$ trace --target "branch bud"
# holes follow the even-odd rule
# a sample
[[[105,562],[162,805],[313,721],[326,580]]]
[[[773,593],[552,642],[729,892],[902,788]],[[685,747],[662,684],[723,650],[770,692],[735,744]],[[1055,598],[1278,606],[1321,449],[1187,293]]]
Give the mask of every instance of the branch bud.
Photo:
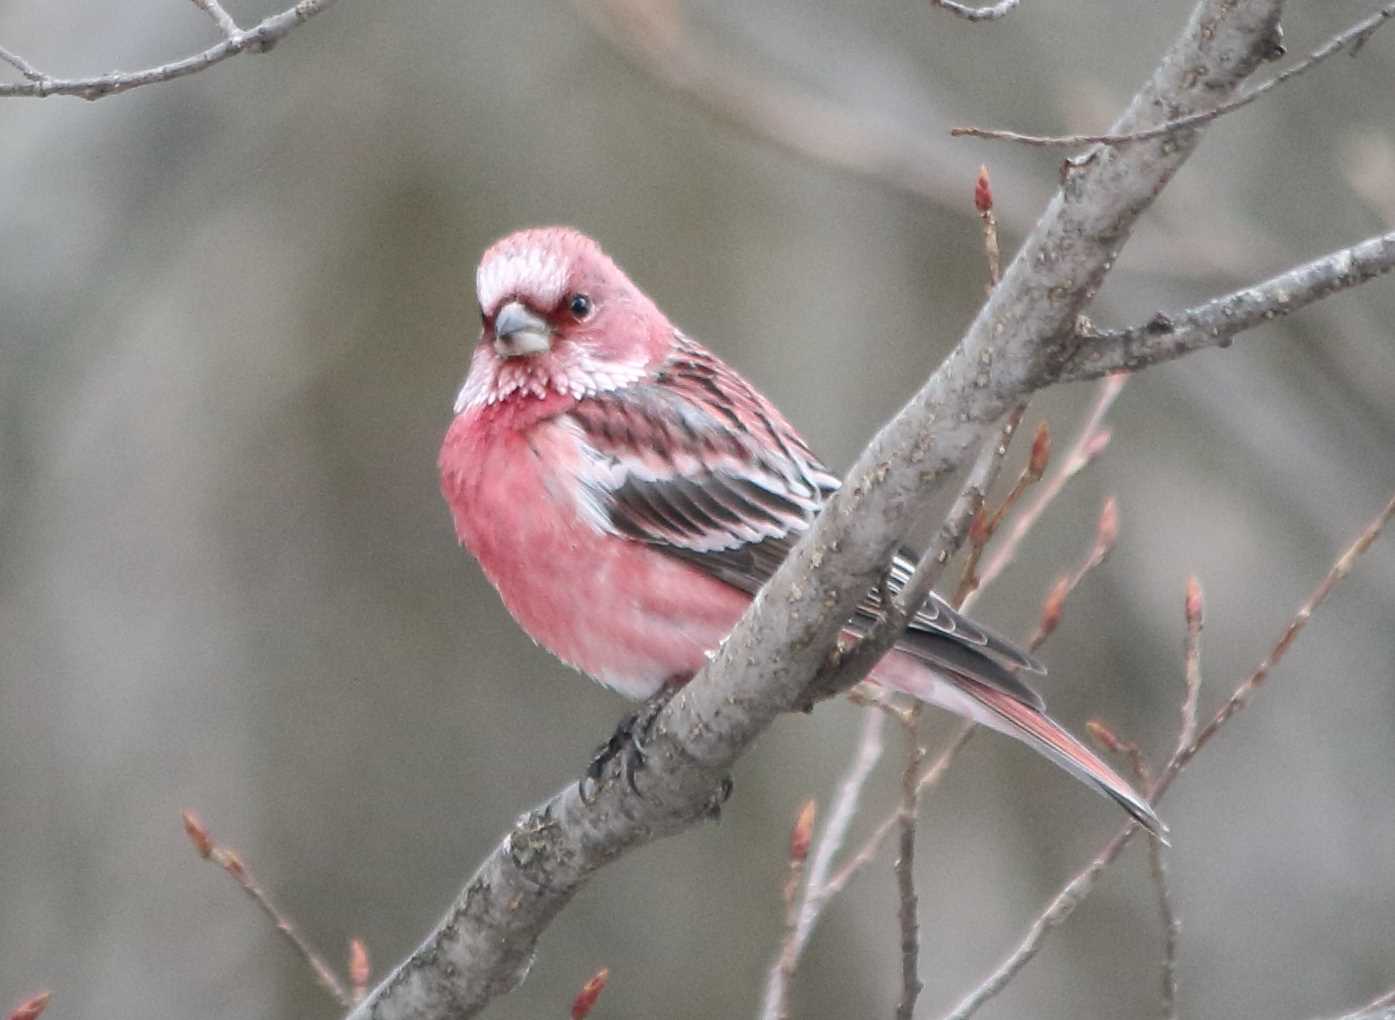
[[[791,831],[789,851],[789,858],[792,863],[803,863],[807,858],[811,844],[816,815],[816,805],[814,800],[810,799],[803,806]]]
[[[356,937],[349,940],[348,971],[350,983],[354,990],[356,1000],[362,998],[362,993],[366,990],[371,974],[371,966],[369,956],[364,942]]]
[[[1101,721],[1093,719],[1087,722],[1087,729],[1092,739],[1100,746],[1113,753],[1123,753],[1126,749],[1124,742],[1116,735]]]
[[[607,983],[609,974],[608,968],[601,968],[585,983],[573,1002],[571,1008],[571,1020],[584,1020],[588,1016]]]
[[[1094,554],[1094,558],[1102,559],[1110,553],[1117,542],[1119,523],[1117,501],[1111,496],[1106,499],[1098,522]]]
[[[980,167],[974,190],[974,204],[977,211],[981,214],[990,212],[993,208],[993,197],[987,165]]]
[[[201,858],[208,860],[215,846],[206,828],[197,814],[190,810],[185,810],[182,815],[184,830]]]
[[[1188,578],[1185,600],[1185,617],[1189,629],[1199,629],[1202,625],[1204,609],[1202,590],[1196,576]]]
[[[45,1010],[51,998],[51,993],[46,991],[37,994],[20,1003],[9,1015],[9,1020],[36,1020]]]
[[[1051,588],[1043,602],[1042,609],[1034,644],[1039,644],[1052,634],[1059,624],[1062,615],[1064,604],[1071,590],[1070,577],[1062,576]]]
[[[1033,440],[1028,467],[1028,475],[1035,480],[1040,479],[1046,471],[1049,461],[1051,449],[1051,436],[1048,424],[1044,421],[1039,424]]]

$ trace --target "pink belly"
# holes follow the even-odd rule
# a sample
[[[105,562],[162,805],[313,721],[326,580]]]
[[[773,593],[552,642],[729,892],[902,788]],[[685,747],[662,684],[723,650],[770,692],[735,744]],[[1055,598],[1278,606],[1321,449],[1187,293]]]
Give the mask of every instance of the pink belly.
[[[474,555],[515,619],[534,640],[566,662],[626,696],[637,699],[652,695],[666,680],[695,674],[742,614],[750,599],[743,593],[650,546],[601,532],[578,506],[569,468],[576,454],[571,437],[561,430],[533,429],[526,438],[518,433],[475,443],[457,419],[441,452],[442,486],[462,544]]]

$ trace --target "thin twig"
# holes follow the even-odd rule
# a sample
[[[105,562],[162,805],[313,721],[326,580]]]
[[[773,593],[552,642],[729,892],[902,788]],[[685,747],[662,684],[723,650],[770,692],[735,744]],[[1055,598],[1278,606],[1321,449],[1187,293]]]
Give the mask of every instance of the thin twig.
[[[94,100],[154,83],[169,81],[197,73],[243,51],[262,52],[268,50],[299,25],[332,6],[336,0],[298,0],[292,7],[267,17],[248,30],[228,35],[225,26],[211,8],[218,5],[211,0],[193,0],[197,4],[210,12],[224,29],[225,39],[198,53],[158,66],[130,72],[115,71],[105,75],[71,79],[55,78],[41,72],[8,50],[0,58],[22,71],[27,81],[0,83],[0,97],[22,96],[41,98],[53,95],[68,95]]]
[[[51,999],[51,992],[45,991],[29,997],[17,1005],[8,1015],[8,1020],[37,1020],[46,1009]]]
[[[1168,1020],[1176,1020],[1177,985],[1176,964],[1180,938],[1180,922],[1173,904],[1163,843],[1159,840],[1148,840],[1150,870],[1164,931],[1164,952],[1161,973],[1161,989],[1164,1017]],[[1153,787],[1154,779],[1141,750],[1136,742],[1119,738],[1102,723],[1092,719],[1087,726],[1091,736],[1107,750],[1125,757],[1141,790]]]
[[[886,716],[877,710],[863,713],[862,727],[854,755],[838,788],[822,832],[813,851],[797,922],[792,932],[787,931],[775,964],[771,968],[760,1016],[764,1020],[777,1020],[787,1014],[788,989],[799,960],[821,914],[822,901],[819,897],[834,858],[843,844],[866,783],[882,753],[882,733]]]
[[[974,205],[980,219],[984,238],[984,245],[989,273],[988,292],[1001,280],[1000,246],[990,176],[986,165],[981,165],[975,187],[974,196]]]
[[[1189,746],[1195,739],[1198,722],[1198,704],[1202,680],[1200,668],[1200,647],[1201,635],[1204,628],[1204,600],[1200,583],[1194,576],[1188,580],[1184,604],[1184,615],[1186,623],[1185,660],[1185,693],[1182,705],[1181,724],[1177,746],[1178,750]]]
[[[215,842],[198,816],[191,811],[184,811],[183,818],[184,830],[201,858],[213,861],[235,880],[242,889],[272,921],[276,929],[308,965],[318,983],[344,1009],[352,1008],[356,1001],[322,957],[309,943],[290,919],[275,906],[237,853]]]
[[[1190,309],[1172,314],[1157,311],[1146,323],[1121,330],[1108,331],[1080,330],[1081,345],[1062,368],[1061,381],[1085,380],[1158,364],[1204,348],[1228,346],[1232,337],[1255,326],[1288,315],[1312,303],[1375,278],[1395,268],[1395,230],[1327,254],[1254,285],[1237,290]]]
[[[783,890],[784,914],[784,935],[781,952],[774,970],[778,972],[780,989],[774,1015],[779,1020],[785,1020],[789,1017],[788,990],[797,967],[799,947],[797,936],[802,908],[800,893],[811,843],[816,811],[815,801],[811,799],[804,804],[791,831],[788,854],[787,877]]]
[[[923,986],[918,974],[919,946],[918,901],[914,872],[920,785],[918,779],[925,752],[919,737],[919,725],[923,706],[918,701],[912,708],[904,730],[908,745],[905,765],[902,772],[900,805],[897,814],[897,824],[899,832],[899,851],[894,867],[898,896],[898,911],[902,972],[901,994],[895,1014],[897,1020],[912,1020],[916,1003]]]
[[[1395,987],[1384,992],[1365,1005],[1351,1012],[1342,1015],[1336,1020],[1388,1020],[1388,1010],[1395,1006]]]
[[[23,57],[16,53],[0,46],[0,60],[11,65],[30,81],[37,82],[44,80],[45,76]]]
[[[1043,136],[968,126],[951,128],[952,137],[972,137],[990,140],[1009,141],[1036,147],[1078,147],[1097,144],[1120,145],[1149,140],[1203,125],[1223,115],[1248,105],[1269,91],[1306,72],[1329,57],[1349,47],[1353,56],[1380,26],[1395,14],[1395,4],[1390,4],[1358,22],[1329,40],[1303,60],[1257,86],[1211,109],[1170,120],[1150,128],[1119,134]]]
[[[235,39],[241,31],[236,22],[218,0],[191,0],[195,5],[208,14],[218,27],[226,39]]]
[[[1127,376],[1113,375],[1105,378],[1097,388],[1095,398],[1080,430],[1054,474],[1037,489],[1035,498],[1015,519],[1003,542],[999,544],[980,576],[980,587],[990,585],[1015,558],[1023,540],[1073,477],[1102,453],[1109,441],[1110,432],[1102,423],[1127,381]]]
[[[899,812],[892,812],[874,831],[855,853],[820,887],[816,896],[809,901],[821,906],[842,891],[856,874],[872,861],[896,826]],[[923,799],[925,793],[938,784],[959,752],[972,736],[977,727],[970,721],[962,721],[950,741],[934,762],[923,771],[917,780],[917,797]]]
[[[1059,624],[1066,600],[1078,587],[1088,574],[1100,566],[1110,555],[1117,540],[1118,526],[1118,515],[1117,504],[1113,497],[1107,497],[1097,524],[1094,542],[1088,555],[1080,567],[1059,579],[1050,590],[1045,598],[1037,627],[1028,644],[1030,651],[1036,652],[1051,635]]]
[[[1255,671],[1240,684],[1225,704],[1190,743],[1178,749],[1149,791],[1149,801],[1159,803],[1173,781],[1203,746],[1243,707],[1280,660],[1315,611],[1348,574],[1361,554],[1371,545],[1395,512],[1394,496],[1335,563],[1327,575],[1293,617],[1272,649]],[[1137,831],[1137,822],[1129,821],[1116,833],[1093,860],[1064,887],[1033,922],[1023,938],[994,971],[945,1016],[945,1020],[966,1020],[998,993],[1035,957],[1048,933],[1065,922],[1092,889],[1098,877],[1118,855]]]
[[[950,601],[955,608],[962,607],[982,582],[976,571],[983,553],[1004,519],[1017,504],[1025,491],[1042,477],[1049,451],[1049,428],[1043,423],[1039,426],[1033,445],[1032,454],[1010,490],[996,510],[990,510],[986,504],[981,506],[971,525],[968,536],[968,548],[957,587]],[[1019,426],[1027,408],[1025,402],[1016,406],[1009,414],[1001,429],[996,449],[1000,457]]]
[[[976,23],[999,20],[1012,12],[1019,4],[1021,0],[1000,0],[996,3],[983,7],[971,7],[953,0],[930,0],[931,6],[945,10],[965,20]]]

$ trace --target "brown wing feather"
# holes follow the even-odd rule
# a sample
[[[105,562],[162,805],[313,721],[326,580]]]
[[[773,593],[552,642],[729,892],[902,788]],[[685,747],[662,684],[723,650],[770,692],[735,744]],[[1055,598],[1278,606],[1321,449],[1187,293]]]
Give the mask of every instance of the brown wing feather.
[[[714,355],[680,336],[674,354],[650,380],[587,399],[568,412],[589,453],[591,475],[583,481],[605,527],[692,563],[726,583],[754,594],[773,574],[839,483],[774,407]],[[898,647],[936,667],[974,676],[1023,704],[1040,709],[1042,700],[1015,672],[1045,673],[1042,663],[990,630],[962,616],[932,593]],[[904,549],[891,564],[886,587],[895,594],[909,581],[916,557]],[[863,601],[851,625],[860,631],[881,614],[880,595],[874,590]]]

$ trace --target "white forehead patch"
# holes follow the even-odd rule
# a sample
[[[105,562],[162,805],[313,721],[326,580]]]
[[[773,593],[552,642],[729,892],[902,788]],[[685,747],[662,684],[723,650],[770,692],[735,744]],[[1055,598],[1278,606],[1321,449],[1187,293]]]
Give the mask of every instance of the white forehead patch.
[[[563,297],[567,282],[567,265],[557,253],[534,246],[525,248],[499,252],[488,257],[477,270],[477,294],[480,305],[486,315],[494,315],[504,299],[517,295],[523,297],[539,311],[551,310]]]

